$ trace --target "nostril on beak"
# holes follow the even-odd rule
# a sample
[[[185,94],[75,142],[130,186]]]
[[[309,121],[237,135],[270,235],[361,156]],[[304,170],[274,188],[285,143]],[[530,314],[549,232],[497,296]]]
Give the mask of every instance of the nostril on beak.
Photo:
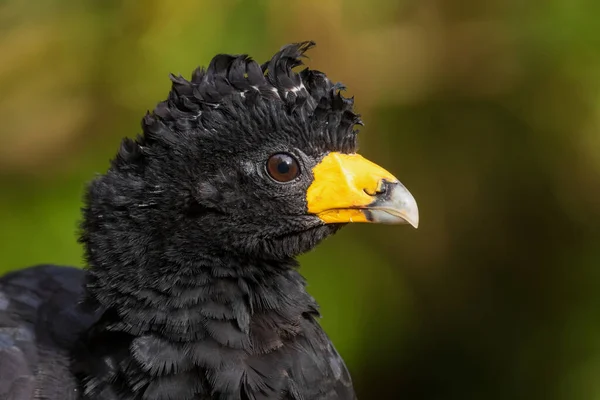
[[[389,182],[388,182],[384,179],[383,179],[378,182],[377,188],[375,190],[369,189],[363,189],[363,191],[367,194],[371,196],[375,196],[380,195],[386,193]]]
[[[376,190],[376,194],[382,194],[386,193],[389,182],[388,182],[384,179],[383,179],[378,182],[378,186]]]

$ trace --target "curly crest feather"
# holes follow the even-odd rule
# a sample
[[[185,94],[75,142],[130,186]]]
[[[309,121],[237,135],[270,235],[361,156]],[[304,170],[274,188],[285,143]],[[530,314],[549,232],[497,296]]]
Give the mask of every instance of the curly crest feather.
[[[233,55],[221,54],[214,57],[207,68],[197,68],[192,74],[191,81],[179,76],[170,75],[172,87],[167,99],[159,103],[152,113],[148,113],[142,123],[144,135],[137,140],[142,145],[156,140],[169,141],[168,132],[187,132],[195,130],[209,134],[216,130],[215,126],[225,123],[242,110],[257,113],[268,119],[267,114],[276,112],[278,122],[287,117],[293,124],[310,125],[313,133],[324,148],[346,152],[354,152],[357,146],[355,125],[363,125],[360,116],[354,112],[354,98],[344,98],[341,93],[346,87],[339,83],[332,83],[323,72],[307,68],[295,73],[294,68],[301,66],[305,52],[316,44],[311,41],[285,45],[267,62],[261,65],[247,55]],[[129,143],[124,143],[120,153],[121,158],[138,154]]]

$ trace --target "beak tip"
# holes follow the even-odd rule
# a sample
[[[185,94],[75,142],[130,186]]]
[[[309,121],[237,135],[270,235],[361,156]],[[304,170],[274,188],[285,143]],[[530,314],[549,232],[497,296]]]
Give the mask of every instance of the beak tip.
[[[418,229],[419,225],[419,215],[417,206],[415,201],[414,206],[414,208],[410,208],[406,210],[405,215],[405,222],[411,225],[413,228]]]
[[[412,208],[410,208],[406,214],[407,215],[406,222],[416,229],[418,229],[419,225],[419,213],[418,208],[416,202],[413,197],[413,201]]]
[[[373,217],[373,222],[379,223],[402,224],[409,224],[416,229],[419,227],[419,212],[417,202],[410,192],[399,181],[390,183],[390,191],[382,198],[373,203],[370,209],[371,214]]]

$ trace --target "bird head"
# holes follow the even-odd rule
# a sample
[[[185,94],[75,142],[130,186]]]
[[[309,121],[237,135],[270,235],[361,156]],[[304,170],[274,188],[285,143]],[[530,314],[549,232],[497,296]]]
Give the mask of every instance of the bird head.
[[[418,227],[418,210],[413,196],[390,172],[357,154],[357,126],[363,123],[354,111],[353,99],[342,96],[343,85],[330,82],[324,73],[306,68],[299,72],[293,70],[302,64],[303,53],[315,44],[313,42],[286,45],[266,63],[260,65],[247,56],[219,55],[213,58],[207,69],[197,69],[189,80],[171,75],[172,87],[168,97],[142,120],[143,133],[135,139],[124,139],[109,171],[92,182],[88,191],[84,225],[85,237],[103,248],[128,248],[165,253],[174,252],[193,258],[197,248],[207,252],[273,259],[292,257],[306,251],[347,223],[407,223]]]

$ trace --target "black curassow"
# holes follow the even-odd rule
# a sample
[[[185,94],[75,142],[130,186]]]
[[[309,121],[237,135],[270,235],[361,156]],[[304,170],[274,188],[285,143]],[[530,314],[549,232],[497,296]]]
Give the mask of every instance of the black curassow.
[[[332,83],[323,72],[307,69],[294,71],[313,42],[286,45],[262,66],[247,56],[216,55],[206,69],[197,69],[189,80],[173,76],[170,95],[142,120],[143,133],[135,139],[124,139],[107,172],[93,180],[86,191],[80,240],[85,249],[87,269],[42,264],[0,277],[0,400],[144,399],[149,400],[226,399],[293,399],[298,400],[355,399],[351,379],[345,364],[318,323],[318,306],[306,290],[295,257],[311,248],[349,222],[406,223],[418,226],[418,210],[414,198],[392,174],[356,153],[358,116],[353,110],[353,99],[342,97],[342,84]]]

